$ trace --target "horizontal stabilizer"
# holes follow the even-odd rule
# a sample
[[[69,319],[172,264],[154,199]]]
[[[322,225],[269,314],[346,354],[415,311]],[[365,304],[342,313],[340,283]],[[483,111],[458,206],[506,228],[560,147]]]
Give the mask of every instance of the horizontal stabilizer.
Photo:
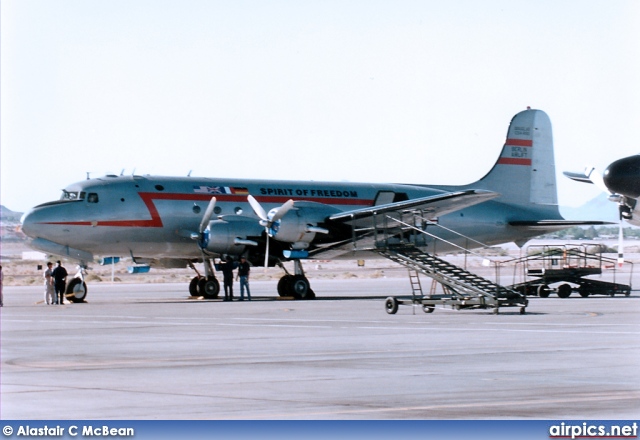
[[[589,221],[567,220],[540,220],[538,221],[517,221],[509,222],[510,226],[527,228],[532,229],[548,230],[554,228],[558,230],[570,228],[576,226],[592,226],[613,225],[613,222],[601,221]]]
[[[567,177],[575,181],[577,181],[585,183],[593,183],[589,177],[584,173],[580,173],[564,171],[563,174]]]

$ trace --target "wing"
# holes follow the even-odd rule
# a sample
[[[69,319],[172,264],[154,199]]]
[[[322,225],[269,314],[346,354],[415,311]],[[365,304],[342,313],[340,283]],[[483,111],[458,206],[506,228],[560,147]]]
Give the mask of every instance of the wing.
[[[377,233],[384,228],[390,236],[398,233],[406,226],[402,221],[411,221],[404,215],[412,215],[416,214],[426,219],[431,219],[498,197],[498,193],[482,190],[465,190],[463,191],[448,192],[426,197],[341,212],[332,213],[323,220],[322,224],[330,229],[341,229],[344,233],[345,229],[350,232],[341,235],[342,239],[330,242],[318,243],[316,248],[310,251],[310,255],[325,258],[335,258],[354,250],[354,240],[358,243],[359,248],[373,247]]]
[[[461,191],[451,192],[420,198],[369,207],[337,213],[332,215],[328,218],[328,222],[334,222],[350,224],[360,227],[373,226],[374,217],[383,216],[388,216],[391,214],[405,214],[419,212],[424,216],[431,217],[441,216],[473,205],[481,203],[499,196],[499,194],[494,192],[482,190],[465,190]]]

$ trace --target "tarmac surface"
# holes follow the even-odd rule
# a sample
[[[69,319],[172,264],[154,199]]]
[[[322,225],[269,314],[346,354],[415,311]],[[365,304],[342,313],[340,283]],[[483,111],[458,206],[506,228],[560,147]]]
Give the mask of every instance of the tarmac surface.
[[[275,293],[276,281],[253,281],[251,302],[189,299],[186,284],[92,284],[85,304],[43,305],[41,287],[5,287],[5,307],[0,310],[1,340],[1,419],[331,419],[640,419],[640,296],[634,291],[630,297],[532,298],[524,316],[515,308],[503,308],[497,316],[489,310],[454,310],[442,307],[427,315],[419,307],[403,306],[394,316],[385,313],[384,298],[407,293],[408,280],[379,278],[362,280],[312,280],[318,300],[309,301],[279,300]]]

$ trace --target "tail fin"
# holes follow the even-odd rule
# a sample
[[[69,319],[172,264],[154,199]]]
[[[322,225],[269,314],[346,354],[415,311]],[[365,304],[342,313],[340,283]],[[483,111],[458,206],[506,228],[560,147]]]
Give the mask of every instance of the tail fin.
[[[554,155],[551,122],[546,113],[540,110],[528,109],[517,114],[512,118],[505,143],[499,158],[493,168],[480,180],[470,185],[465,185],[471,188],[487,189],[502,194],[498,200],[511,204],[526,206],[539,205],[553,206],[556,214],[558,205]]]

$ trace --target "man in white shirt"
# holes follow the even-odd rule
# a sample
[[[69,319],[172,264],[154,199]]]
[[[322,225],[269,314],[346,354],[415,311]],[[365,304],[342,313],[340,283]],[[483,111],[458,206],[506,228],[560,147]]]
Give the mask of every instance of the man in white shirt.
[[[52,272],[52,263],[48,261],[47,265],[47,269],[43,273],[45,289],[44,296],[45,303],[49,305],[54,303],[53,297],[54,295],[54,288]]]

